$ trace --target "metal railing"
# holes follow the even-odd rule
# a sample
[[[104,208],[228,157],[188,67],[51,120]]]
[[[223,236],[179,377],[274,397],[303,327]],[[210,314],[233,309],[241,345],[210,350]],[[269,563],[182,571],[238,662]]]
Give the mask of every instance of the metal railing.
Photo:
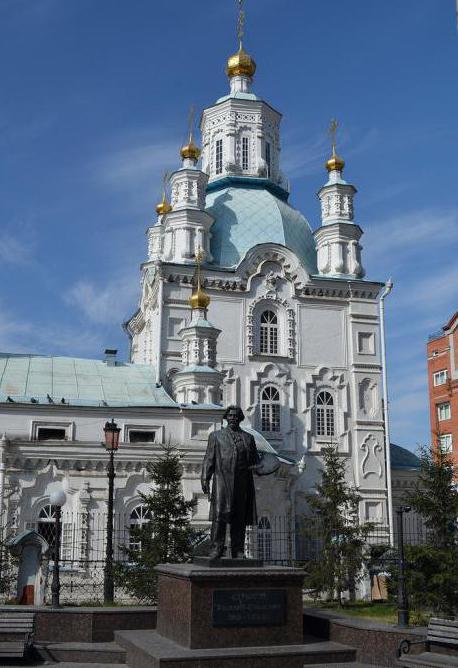
[[[98,512],[76,514],[63,512],[62,519],[60,572],[61,588],[61,604],[94,605],[103,602],[103,581],[105,560],[106,514]],[[257,526],[247,528],[246,553],[248,557],[259,558],[266,564],[286,565],[301,565],[306,569],[309,562],[319,559],[325,533],[331,530],[314,518],[304,517],[296,518],[296,522],[285,516],[270,517],[261,517]],[[42,572],[45,600],[49,603],[52,568],[53,523],[33,519],[25,522],[14,530],[15,535],[27,528],[32,529],[43,535],[50,545],[49,560],[43,562]],[[126,548],[135,544],[131,537],[131,524],[130,516],[114,514],[114,563],[126,563],[128,559]],[[16,597],[16,577],[11,577],[11,569],[18,569],[4,547],[0,561],[0,599],[4,601]],[[409,546],[428,543],[427,531],[419,518],[406,516],[404,530],[404,543]],[[397,550],[396,535],[394,548],[389,552],[389,534],[388,525],[373,525],[365,538],[366,547],[385,546],[387,557],[392,560]],[[135,599],[120,586],[115,585],[115,602],[120,603],[136,603]],[[0,539],[0,547],[13,532],[11,528]],[[200,544],[199,552],[205,551],[205,544]]]

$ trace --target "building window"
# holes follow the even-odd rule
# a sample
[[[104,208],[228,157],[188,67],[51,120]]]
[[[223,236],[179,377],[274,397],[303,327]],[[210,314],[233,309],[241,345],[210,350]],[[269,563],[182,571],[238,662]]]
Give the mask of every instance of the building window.
[[[268,179],[271,175],[271,145],[270,143],[266,141],[265,146],[265,157],[267,172]]]
[[[272,561],[272,533],[270,521],[267,517],[261,517],[258,523],[257,532],[257,543],[258,559],[265,561]]]
[[[448,374],[446,368],[445,370],[441,370],[433,374],[433,382],[434,386],[439,386],[444,384],[447,382],[447,378]]]
[[[247,137],[243,137],[242,140],[242,170],[247,171],[249,168],[249,138]]]
[[[223,166],[223,140],[221,139],[216,140],[215,153],[215,166],[216,174],[221,174]]]
[[[335,435],[334,412],[334,404],[332,395],[326,391],[322,391],[317,395],[316,404],[316,430],[317,436],[324,436],[331,437]]]
[[[280,432],[280,398],[278,390],[272,386],[267,386],[262,390],[261,397],[261,431],[266,432]]]
[[[277,315],[272,311],[268,310],[263,312],[262,313],[260,319],[260,353],[267,354],[278,354],[278,322]]]
[[[47,542],[50,548],[50,558],[53,559],[54,555],[53,553],[54,549],[56,533],[55,530],[56,506],[52,506],[49,504],[42,508],[39,514],[38,525],[37,530],[39,535],[41,535]]]
[[[156,432],[147,430],[135,430],[131,429],[128,433],[129,433],[129,443],[151,443],[155,442],[156,438]]]
[[[56,440],[66,440],[66,429],[64,428],[39,427],[37,429],[37,441]]]
[[[437,405],[437,409],[438,417],[439,421],[451,419],[451,411],[450,402],[445,402]]]
[[[439,438],[439,446],[442,453],[447,454],[452,452],[452,434],[441,434]]]
[[[151,520],[151,512],[146,504],[142,504],[135,507],[130,514],[129,523],[129,548],[132,550],[141,551],[141,543],[135,535],[135,530],[140,529]]]

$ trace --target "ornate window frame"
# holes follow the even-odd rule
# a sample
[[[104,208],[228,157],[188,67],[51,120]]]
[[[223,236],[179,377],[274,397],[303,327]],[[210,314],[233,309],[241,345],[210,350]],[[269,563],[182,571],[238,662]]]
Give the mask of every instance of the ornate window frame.
[[[280,357],[294,359],[296,354],[296,316],[295,311],[286,299],[283,299],[272,293],[259,297],[252,301],[248,309],[247,318],[247,352],[249,357],[258,356]],[[269,353],[261,353],[259,343],[260,321],[261,315],[265,310],[270,310],[276,313],[278,320],[278,350],[277,354]]]

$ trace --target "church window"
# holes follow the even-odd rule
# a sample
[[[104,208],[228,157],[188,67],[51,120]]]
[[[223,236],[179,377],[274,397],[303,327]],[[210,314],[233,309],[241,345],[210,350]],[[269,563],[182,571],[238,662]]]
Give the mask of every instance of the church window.
[[[215,168],[216,174],[221,174],[223,166],[223,139],[217,139],[215,147]]]
[[[332,395],[328,391],[323,391],[318,394],[316,401],[316,432],[318,436],[335,436],[334,413],[334,403]]]
[[[271,561],[272,557],[272,533],[271,524],[268,518],[264,516],[259,519],[257,530],[257,541],[258,559],[265,561]]]
[[[265,354],[278,354],[278,319],[276,313],[270,310],[266,310],[261,314],[260,323],[260,353]]]
[[[140,504],[131,511],[129,521],[129,549],[134,550],[141,551],[141,543],[133,530],[140,529],[148,523],[151,519],[151,512],[146,504]]]
[[[156,432],[147,430],[134,430],[130,429],[129,432],[129,443],[138,443],[140,442],[145,443],[151,443],[155,442],[156,438]]]
[[[249,138],[247,137],[243,137],[242,140],[242,169],[246,172],[249,168]]]
[[[50,556],[53,557],[53,552],[55,541],[55,529],[56,507],[49,504],[42,508],[39,514],[38,525],[38,534],[42,536],[47,542],[50,548]]]
[[[39,427],[37,430],[37,440],[41,441],[50,440],[66,440],[66,428],[61,428]]]
[[[278,390],[272,386],[267,386],[262,390],[261,397],[261,431],[266,432],[280,432],[280,398]]]
[[[55,525],[56,517],[56,507],[49,504],[40,509],[37,526],[37,531],[47,542],[49,546],[49,554],[51,559],[54,559],[54,550],[56,535],[56,529]],[[74,544],[74,525],[72,521],[67,522],[63,520],[61,526],[61,531],[60,558],[63,563],[71,561],[74,557],[74,552],[76,548]]]
[[[271,146],[270,142],[266,142],[265,145],[265,158],[267,170],[267,177],[270,177],[271,173]]]

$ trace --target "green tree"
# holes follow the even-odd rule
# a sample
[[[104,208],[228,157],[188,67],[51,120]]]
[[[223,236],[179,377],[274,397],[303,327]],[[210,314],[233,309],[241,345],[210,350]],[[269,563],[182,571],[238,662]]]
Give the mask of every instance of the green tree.
[[[406,497],[406,501],[423,519],[427,532],[426,543],[422,545],[411,545],[406,547],[406,558],[411,564],[407,578],[407,586],[412,607],[419,611],[425,610],[441,614],[454,615],[458,610],[458,491],[455,480],[457,472],[450,455],[441,451],[439,447],[425,447],[420,450],[420,471],[414,490]]]
[[[359,520],[359,508],[360,496],[356,489],[346,482],[346,463],[344,458],[339,454],[335,446],[329,445],[323,451],[323,466],[321,479],[315,488],[315,493],[306,496],[314,515],[311,519],[307,518],[306,523],[311,522],[313,535],[317,549],[315,557],[308,562],[305,586],[312,590],[316,596],[324,595],[329,599],[336,597],[341,605],[344,591],[349,591],[351,599],[354,599],[356,585],[363,577],[363,566],[366,555],[366,541],[368,533],[374,528],[372,523],[361,524]]]
[[[140,601],[154,603],[157,599],[157,576],[154,569],[157,564],[168,562],[186,562],[191,558],[194,547],[203,534],[191,526],[190,517],[196,500],[186,501],[182,494],[181,480],[182,470],[179,455],[174,447],[170,444],[163,446],[162,457],[146,465],[152,484],[151,493],[140,495],[150,514],[150,521],[130,530],[130,546],[122,548],[126,557],[126,562],[117,564],[115,571],[116,582]]]

